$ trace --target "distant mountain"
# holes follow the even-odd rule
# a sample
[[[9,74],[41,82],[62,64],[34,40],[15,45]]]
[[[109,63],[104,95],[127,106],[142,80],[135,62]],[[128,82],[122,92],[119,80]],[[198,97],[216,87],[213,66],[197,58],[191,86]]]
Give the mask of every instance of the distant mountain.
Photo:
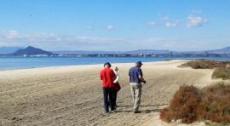
[[[21,47],[0,47],[0,54],[8,54],[13,53],[18,50],[23,48]]]
[[[223,54],[230,54],[230,47],[225,47],[225,48],[213,50],[207,51],[210,53]]]
[[[13,53],[12,54],[12,55],[17,56],[40,56],[38,55],[43,56],[48,56],[55,55],[51,52],[47,51],[37,48],[30,46],[27,47],[23,49],[20,49]]]
[[[17,47],[8,48],[0,48],[0,53],[1,51],[5,53],[0,54],[0,56],[34,56],[38,57],[43,56],[60,56],[69,57],[143,57],[191,57],[230,57],[230,47],[226,47],[221,49],[212,50],[196,51],[181,51],[161,50],[153,50],[145,49],[126,51],[81,51],[83,50],[77,51],[52,51],[54,52],[47,51],[37,48],[30,46],[27,47],[22,49],[15,48]],[[7,53],[7,51],[9,52],[11,53]],[[14,50],[19,49],[16,51]]]

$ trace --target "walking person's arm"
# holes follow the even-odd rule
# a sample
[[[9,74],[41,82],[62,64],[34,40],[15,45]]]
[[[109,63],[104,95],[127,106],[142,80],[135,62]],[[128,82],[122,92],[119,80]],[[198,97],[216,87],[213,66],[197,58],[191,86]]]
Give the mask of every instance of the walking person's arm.
[[[116,77],[114,81],[112,82],[117,83],[118,83],[119,79],[119,71],[118,67],[115,67],[114,72]]]
[[[115,73],[116,77],[114,81],[114,83],[117,83],[119,80],[119,74],[117,73]]]
[[[139,78],[141,82],[146,83],[145,79],[143,78],[143,74],[142,69],[139,69]]]
[[[129,74],[128,72],[129,80],[130,82],[131,78],[130,80],[131,76],[131,69],[129,69]]]
[[[112,69],[111,71],[111,75],[113,82],[115,81],[116,77],[116,75],[114,71]]]

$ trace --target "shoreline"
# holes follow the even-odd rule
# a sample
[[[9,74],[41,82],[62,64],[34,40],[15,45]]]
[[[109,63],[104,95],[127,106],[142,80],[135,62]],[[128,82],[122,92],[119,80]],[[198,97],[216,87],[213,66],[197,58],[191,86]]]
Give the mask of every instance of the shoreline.
[[[59,69],[70,68],[68,69],[73,68],[73,69],[75,68],[79,68],[96,67],[103,66],[102,62],[101,64],[87,64],[83,65],[85,64],[73,65],[68,65],[52,66],[36,67],[28,68],[24,68],[8,69],[0,69],[0,73],[4,72],[17,71],[33,70],[39,70],[46,69],[44,70],[51,69]],[[186,62],[191,60],[163,60],[161,61],[143,61],[143,64],[156,64],[154,63],[158,64],[160,63],[181,62]],[[132,65],[136,63],[134,62],[128,62],[126,63],[112,63],[112,68],[115,64],[115,66],[118,65],[118,66],[123,65]]]
[[[103,58],[103,60],[100,60],[95,62],[91,62],[89,61],[94,61],[95,59],[84,61],[78,60],[80,61],[72,61],[74,60],[67,61],[58,61],[54,60],[52,63],[52,60],[38,61],[40,60],[36,61],[32,60],[33,61],[28,61],[20,60],[14,61],[14,59],[12,59],[8,61],[0,58],[0,63],[1,67],[0,68],[0,72],[3,71],[22,70],[32,69],[54,67],[60,67],[79,66],[98,65],[105,63],[103,62],[108,61],[112,62],[110,63],[118,64],[133,63],[140,60],[141,61],[145,63],[154,62],[168,61],[181,60],[185,61],[196,60],[204,59],[205,60],[227,61],[229,61],[229,59],[227,58],[216,58],[212,57],[208,58],[203,58],[199,57],[195,58],[132,58],[134,57],[128,58],[120,58],[123,59],[129,59],[127,60],[117,60],[117,58],[111,58],[107,57],[109,58]],[[40,58],[35,58],[38,59]],[[19,59],[21,59],[20,57]],[[9,66],[8,64],[9,62]]]
[[[103,110],[101,82],[99,78],[99,73],[103,66],[102,64],[90,65],[78,65],[54,67],[36,68],[30,69],[16,70],[0,71],[0,87],[1,91],[0,114],[0,124],[13,125],[60,125],[59,121],[66,125],[100,125],[113,126],[115,122],[117,126],[131,126],[135,125],[144,126],[149,124],[158,125],[161,121],[157,115],[162,108],[163,107],[168,104],[177,89],[182,85],[193,85],[203,87],[212,83],[211,76],[212,70],[196,70],[189,68],[181,68],[177,67],[186,61],[185,60],[173,60],[169,61],[145,62],[143,68],[144,76],[147,82],[143,87],[142,103],[140,109],[141,113],[136,115],[133,114],[132,109],[132,101],[128,79],[128,72],[130,67],[134,66],[134,63],[116,63],[111,65],[120,67],[120,83],[122,88],[118,97],[118,112],[106,116],[103,114]]]

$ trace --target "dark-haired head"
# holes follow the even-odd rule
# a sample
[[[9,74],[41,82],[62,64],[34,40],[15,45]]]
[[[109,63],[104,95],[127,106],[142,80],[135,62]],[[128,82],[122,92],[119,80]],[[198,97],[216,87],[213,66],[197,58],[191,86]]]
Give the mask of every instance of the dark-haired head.
[[[106,67],[110,68],[111,66],[112,65],[108,62],[106,62],[105,64],[104,62],[104,67]]]

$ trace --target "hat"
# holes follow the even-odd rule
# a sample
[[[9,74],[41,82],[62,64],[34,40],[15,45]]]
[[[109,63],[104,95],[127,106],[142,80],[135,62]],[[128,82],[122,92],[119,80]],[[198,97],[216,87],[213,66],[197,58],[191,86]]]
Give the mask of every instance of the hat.
[[[144,64],[140,61],[137,61],[136,64],[138,65],[142,65]]]

